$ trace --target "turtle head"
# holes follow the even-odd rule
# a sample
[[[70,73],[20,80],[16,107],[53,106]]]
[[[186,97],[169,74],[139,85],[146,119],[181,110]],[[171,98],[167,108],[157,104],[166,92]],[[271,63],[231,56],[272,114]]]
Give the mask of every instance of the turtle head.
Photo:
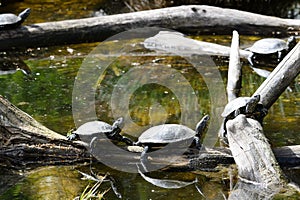
[[[251,98],[247,104],[246,103],[246,108],[245,112],[248,113],[253,113],[256,107],[260,100],[260,94],[256,94],[258,95],[255,95],[252,97]]]
[[[114,122],[112,126],[114,130],[115,129],[120,129],[121,130],[124,126],[124,119],[125,118],[121,117],[119,118]]]
[[[289,37],[287,42],[288,50],[289,51],[293,49],[296,45],[297,44],[296,39],[294,36],[290,36],[292,37]]]
[[[250,101],[251,101],[257,104],[260,100],[260,94],[256,94],[258,95],[254,95],[251,99]]]
[[[31,10],[32,9],[28,8],[26,9],[19,14],[19,17],[24,21],[30,14]]]
[[[196,131],[196,135],[201,135],[204,131],[207,126],[208,122],[210,118],[209,115],[206,115],[197,123],[195,131]]]

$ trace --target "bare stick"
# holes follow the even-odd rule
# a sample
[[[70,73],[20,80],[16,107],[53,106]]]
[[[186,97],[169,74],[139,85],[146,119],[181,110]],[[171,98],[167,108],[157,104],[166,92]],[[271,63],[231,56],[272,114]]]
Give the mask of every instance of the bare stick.
[[[229,102],[237,97],[240,91],[241,87],[241,83],[242,71],[240,63],[239,46],[239,35],[237,31],[233,31],[232,41],[231,45],[230,58],[228,71],[227,88],[228,102]]]

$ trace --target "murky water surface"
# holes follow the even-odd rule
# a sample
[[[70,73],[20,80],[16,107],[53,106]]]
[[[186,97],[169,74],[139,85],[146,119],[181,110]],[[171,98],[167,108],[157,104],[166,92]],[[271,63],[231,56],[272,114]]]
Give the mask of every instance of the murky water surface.
[[[219,106],[226,105],[226,99],[220,99],[222,95],[211,90],[217,73],[224,90],[217,92],[224,92],[227,75],[228,58],[208,57],[213,64],[200,66],[201,72],[185,57],[147,50],[141,46],[142,40],[131,40],[127,42],[132,48],[129,53],[112,55],[99,55],[97,65],[112,57],[112,61],[94,84],[96,89],[95,98],[97,118],[110,123],[119,115],[130,115],[130,123],[123,132],[134,139],[149,126],[165,123],[182,123],[193,129],[200,118],[205,114],[212,114],[214,98],[218,98]],[[64,135],[75,126],[72,114],[72,93],[78,70],[85,66],[85,58],[100,44],[103,51],[120,48],[117,42],[96,43],[29,49],[21,53],[11,52],[12,56],[17,54],[31,70],[31,74],[27,76],[21,71],[8,74],[0,75],[0,93],[20,108],[49,128]],[[224,199],[230,189],[230,174],[237,173],[233,168],[223,169],[219,172],[186,172],[182,173],[168,172],[151,173],[153,177],[164,179],[171,179],[183,181],[194,181],[197,177],[198,183],[179,189],[164,189],[147,182],[138,174],[134,174],[117,171],[103,165],[94,165],[93,171],[101,175],[108,173],[115,179],[117,188],[125,199]],[[74,166],[64,167],[51,166],[41,168],[31,171],[21,171],[17,174],[12,175],[5,169],[1,170],[0,182],[2,187],[0,199],[71,199],[80,194],[89,183],[81,179],[81,175],[77,170],[90,173],[89,167]],[[282,95],[272,107],[264,122],[264,131],[273,147],[300,144],[299,128],[300,118],[300,80],[299,76]],[[33,23],[93,16],[103,1],[94,1],[28,1],[10,4],[6,7],[1,8],[1,11],[12,10],[16,13],[27,7],[31,7],[33,11],[26,23]],[[243,63],[243,88],[240,96],[250,96],[265,79],[254,72],[245,59]],[[231,36],[202,36],[195,39],[217,43],[230,46]],[[241,48],[247,47],[260,38],[241,36]],[[111,188],[104,196],[108,199],[118,199]],[[299,172],[290,171],[286,172],[299,183]],[[103,183],[100,188],[104,192],[112,186],[108,183]],[[214,121],[213,126],[220,127],[219,123]],[[81,91],[86,94],[93,91]],[[212,68],[217,70],[212,72]],[[216,140],[214,144],[218,145]]]

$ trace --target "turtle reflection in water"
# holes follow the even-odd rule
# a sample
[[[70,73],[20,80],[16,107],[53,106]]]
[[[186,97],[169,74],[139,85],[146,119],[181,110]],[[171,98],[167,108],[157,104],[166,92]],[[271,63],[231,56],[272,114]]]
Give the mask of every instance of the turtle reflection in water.
[[[10,13],[8,13],[0,14],[0,30],[9,29],[11,29],[16,28],[21,25],[30,14],[31,10],[30,8],[27,8],[18,15],[18,16],[14,14]]]
[[[245,117],[252,118],[258,121],[262,124],[263,119],[267,114],[267,109],[262,105],[264,104],[259,103],[260,99],[260,95],[256,95],[252,97],[240,97],[233,100],[228,103],[225,108],[222,114],[222,117],[224,117],[224,121],[223,132],[221,136],[221,139],[227,144],[228,144],[227,135],[227,131],[226,124],[228,120],[233,119],[240,114],[243,114],[247,116]]]
[[[283,40],[275,38],[267,38],[256,41],[252,46],[246,49],[247,50],[252,52],[252,53],[248,58],[249,63],[253,66],[255,66],[257,62],[254,61],[262,61],[268,59],[269,59],[269,63],[272,56],[276,58],[276,63],[274,64],[278,64],[287,54],[287,53],[293,49],[296,44],[296,39],[294,36],[290,36],[292,37],[289,37],[287,43]]]
[[[147,160],[146,155],[147,151],[151,148],[156,146],[160,147],[164,145],[166,145],[170,143],[177,143],[193,141],[194,144],[196,148],[200,149],[201,147],[200,139],[207,125],[210,118],[208,115],[205,115],[196,126],[196,127],[195,131],[183,125],[173,124],[165,124],[152,127],[144,132],[142,133],[135,145],[142,145],[144,146],[144,150],[141,155],[141,160],[143,161]]]
[[[121,131],[124,125],[124,121],[122,117],[120,118],[119,118],[111,125],[105,122],[101,121],[91,121],[86,123],[82,125],[75,131],[70,135],[66,137],[70,140],[74,140],[78,138],[79,138],[86,143],[88,143],[91,148],[93,144],[101,134],[105,134],[108,139],[125,142],[126,144],[131,145],[134,143],[128,138],[121,135],[120,134]]]

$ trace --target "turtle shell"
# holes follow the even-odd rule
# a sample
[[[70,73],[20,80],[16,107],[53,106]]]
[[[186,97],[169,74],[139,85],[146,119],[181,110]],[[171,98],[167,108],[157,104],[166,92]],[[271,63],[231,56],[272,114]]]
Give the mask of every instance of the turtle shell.
[[[106,133],[110,131],[112,131],[112,126],[109,124],[105,122],[101,121],[90,121],[80,126],[75,132],[77,134],[78,134],[81,139],[91,139],[95,136],[102,133]]]
[[[251,100],[251,97],[241,97],[237,98],[231,101],[226,105],[222,114],[221,114],[224,118],[228,116],[236,110],[240,108],[245,107],[247,103]]]
[[[10,13],[8,13],[0,14],[0,28],[11,28],[19,26],[29,15],[30,13],[30,8],[27,8],[17,16],[17,15]]]
[[[138,143],[147,144],[151,143],[154,144],[164,144],[177,142],[193,138],[196,134],[197,133],[193,130],[183,125],[173,124],[162,124],[164,125],[160,125],[149,128],[149,129],[142,133],[138,140]]]
[[[267,38],[256,41],[251,47],[250,47],[246,49],[254,53],[263,54],[270,54],[278,52],[285,50],[287,50],[287,43],[283,40],[275,38]]]

